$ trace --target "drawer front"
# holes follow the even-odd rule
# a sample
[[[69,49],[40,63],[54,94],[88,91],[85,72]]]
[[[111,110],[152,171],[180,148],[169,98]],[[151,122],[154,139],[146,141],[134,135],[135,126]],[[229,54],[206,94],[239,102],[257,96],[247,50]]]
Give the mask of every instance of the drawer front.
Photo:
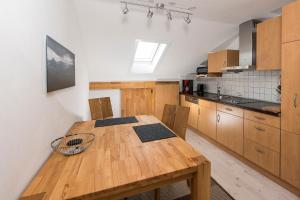
[[[278,153],[258,144],[247,139],[245,139],[244,142],[244,157],[261,167],[268,171],[277,176],[279,176],[279,153]]]
[[[253,121],[261,123],[272,126],[278,128],[280,128],[280,117],[273,116],[261,113],[250,111],[245,110],[244,114],[245,118]]]
[[[241,117],[243,117],[243,113],[244,113],[243,109],[242,109],[235,107],[222,104],[217,104],[217,110],[220,111],[230,114]]]
[[[264,146],[273,150],[273,151],[280,152],[280,129],[263,124],[259,123],[249,120],[245,119],[244,122],[244,137],[248,139]]]
[[[216,103],[213,102],[200,99],[199,102],[199,106],[212,109],[216,110]]]

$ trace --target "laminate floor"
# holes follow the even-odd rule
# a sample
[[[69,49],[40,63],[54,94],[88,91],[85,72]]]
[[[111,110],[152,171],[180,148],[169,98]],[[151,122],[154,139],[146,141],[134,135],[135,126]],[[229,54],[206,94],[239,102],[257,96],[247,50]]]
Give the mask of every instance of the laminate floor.
[[[209,142],[191,130],[187,130],[186,141],[205,155],[212,163],[212,176],[231,196],[237,200],[300,200],[300,198],[256,171],[224,151]],[[185,181],[162,188],[161,191],[161,200],[171,200],[189,194],[190,192]],[[152,191],[129,198],[129,200],[152,200],[154,196],[154,192]]]

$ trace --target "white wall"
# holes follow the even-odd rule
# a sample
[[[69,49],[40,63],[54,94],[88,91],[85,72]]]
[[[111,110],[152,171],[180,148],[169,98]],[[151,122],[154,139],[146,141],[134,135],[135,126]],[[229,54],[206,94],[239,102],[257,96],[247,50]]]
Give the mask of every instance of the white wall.
[[[90,81],[107,81],[142,80],[173,79],[178,79],[187,73],[194,72],[198,64],[207,57],[207,53],[238,32],[238,25],[227,24],[204,20],[198,18],[192,17],[192,23],[188,25],[183,21],[182,16],[179,18],[174,17],[172,22],[169,23],[165,15],[159,15],[155,14],[151,21],[146,18],[146,10],[142,11],[134,10],[130,8],[130,12],[125,16],[121,14],[121,5],[117,2],[113,2],[94,0],[75,0],[79,15],[80,24],[82,29],[84,45],[88,56],[88,65]],[[130,72],[132,61],[134,54],[134,44],[136,39],[142,39],[148,41],[152,41],[165,42],[169,44],[165,54],[153,74],[147,75],[137,75]]]
[[[51,151],[50,142],[54,139],[65,134],[68,128],[76,121],[85,119],[87,115],[88,80],[81,45],[81,40],[73,1],[69,0],[10,0],[1,2],[0,11],[0,89],[1,93],[0,104],[0,119],[1,127],[0,136],[1,140],[0,151],[0,199],[11,200],[17,198],[40,167]],[[46,90],[45,45],[46,33],[76,54],[76,87],[65,89],[47,94]]]

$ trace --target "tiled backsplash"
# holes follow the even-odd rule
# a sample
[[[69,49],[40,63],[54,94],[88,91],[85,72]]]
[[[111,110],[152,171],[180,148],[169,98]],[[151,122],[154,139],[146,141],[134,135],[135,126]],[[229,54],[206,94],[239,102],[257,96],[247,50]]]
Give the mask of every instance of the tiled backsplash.
[[[197,84],[200,83],[206,84],[206,92],[215,93],[217,92],[217,86],[219,85],[221,88],[221,94],[227,95],[238,96],[247,98],[256,99],[267,101],[275,102],[280,103],[280,94],[276,90],[280,82],[280,71],[244,71],[246,72],[234,73],[224,73],[222,77],[212,78],[201,78],[196,80],[194,86],[194,90],[198,89],[197,88]]]

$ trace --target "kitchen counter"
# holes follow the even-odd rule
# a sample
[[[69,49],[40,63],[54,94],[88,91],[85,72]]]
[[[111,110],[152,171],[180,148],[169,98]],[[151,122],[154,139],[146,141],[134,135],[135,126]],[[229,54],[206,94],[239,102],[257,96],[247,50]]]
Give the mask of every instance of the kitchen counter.
[[[275,116],[280,116],[281,111],[280,107],[281,108],[279,103],[268,102],[259,100],[243,98],[239,97],[230,96],[226,95],[222,95],[222,97],[220,100],[217,96],[217,94],[211,93],[199,93],[195,92],[192,94],[182,94],[184,95],[198,99],[201,99],[229,105],[249,110],[263,113]]]

